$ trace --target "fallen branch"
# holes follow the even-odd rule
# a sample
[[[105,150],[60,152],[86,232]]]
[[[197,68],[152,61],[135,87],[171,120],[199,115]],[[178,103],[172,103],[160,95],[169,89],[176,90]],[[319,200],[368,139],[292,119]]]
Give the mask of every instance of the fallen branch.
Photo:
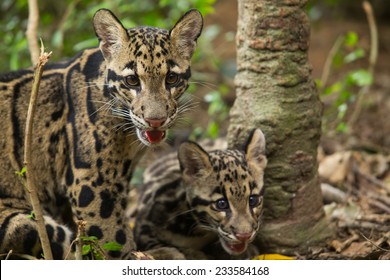
[[[38,232],[40,238],[44,256],[46,260],[53,259],[50,243],[46,229],[41,206],[39,200],[35,178],[34,169],[32,163],[32,154],[31,152],[33,121],[39,89],[40,82],[44,66],[47,62],[51,54],[44,52],[44,47],[41,40],[41,52],[38,63],[36,67],[34,79],[27,116],[25,133],[24,154],[24,165],[26,169],[26,186],[37,222]]]

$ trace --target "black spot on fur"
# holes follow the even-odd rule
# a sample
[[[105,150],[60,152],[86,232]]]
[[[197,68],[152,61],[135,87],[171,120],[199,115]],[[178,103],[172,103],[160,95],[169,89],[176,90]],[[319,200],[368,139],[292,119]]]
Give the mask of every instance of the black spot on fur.
[[[122,176],[125,176],[128,172],[132,162],[131,160],[126,160],[123,165],[122,174]]]
[[[81,190],[79,196],[79,207],[85,207],[89,205],[95,198],[95,195],[91,188],[86,185],[81,186]]]
[[[121,252],[119,251],[109,251],[108,254],[110,256],[113,258],[119,258],[121,256]]]
[[[100,169],[102,167],[103,163],[101,158],[98,158],[96,162],[97,169],[98,167]]]
[[[91,226],[87,232],[87,235],[90,236],[94,236],[98,238],[99,239],[101,239],[103,237],[103,233],[101,229],[97,226]]]
[[[108,218],[112,215],[113,209],[114,211],[115,198],[112,197],[111,193],[107,190],[100,192],[101,203],[100,208],[100,216],[103,218]]]
[[[115,238],[116,242],[117,242],[122,245],[124,245],[126,242],[126,236],[125,232],[121,229],[117,231],[116,234]]]
[[[38,234],[37,230],[33,229],[31,229],[31,230],[26,233],[28,234],[25,234],[25,238],[23,241],[23,248],[24,253],[32,255],[33,254],[32,249],[38,241]]]
[[[45,225],[49,240],[52,240],[54,235],[54,229],[51,225],[47,224]]]
[[[53,259],[57,260],[61,260],[63,257],[64,252],[63,249],[62,245],[57,243],[52,243],[51,241],[51,247],[53,258]]]
[[[65,240],[66,235],[64,229],[62,227],[58,226],[57,229],[57,242],[64,242]]]

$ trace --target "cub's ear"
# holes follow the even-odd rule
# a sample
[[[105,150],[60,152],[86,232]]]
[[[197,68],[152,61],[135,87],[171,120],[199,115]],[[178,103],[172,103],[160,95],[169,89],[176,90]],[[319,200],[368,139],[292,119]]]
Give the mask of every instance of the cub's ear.
[[[257,178],[262,178],[265,169],[267,164],[267,159],[265,155],[265,149],[266,143],[264,135],[260,129],[254,129],[250,135],[247,142],[245,150],[246,156],[248,163],[250,169],[255,173]]]
[[[201,148],[200,146],[193,142],[185,142],[180,145],[178,152],[178,158],[180,163],[180,167],[183,173],[183,179],[187,180],[196,177],[201,177],[207,175],[211,170],[211,165],[208,153]]]
[[[189,60],[192,56],[195,50],[197,38],[200,36],[203,26],[203,19],[201,13],[195,9],[191,9],[179,19],[175,26],[171,29],[169,34],[175,48],[181,57]]]
[[[113,56],[124,44],[128,38],[127,31],[118,19],[110,10],[106,9],[99,9],[95,14],[93,20],[93,24],[95,31],[96,35],[100,42],[99,46],[102,53],[104,57],[109,62]]]

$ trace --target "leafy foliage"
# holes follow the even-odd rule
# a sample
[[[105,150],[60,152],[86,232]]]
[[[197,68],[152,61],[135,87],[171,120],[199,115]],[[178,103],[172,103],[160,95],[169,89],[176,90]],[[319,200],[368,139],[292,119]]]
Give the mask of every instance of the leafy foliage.
[[[342,44],[333,57],[332,65],[333,71],[341,73],[335,81],[329,86],[323,85],[324,81],[317,81],[318,85],[322,89],[321,94],[325,103],[329,103],[324,113],[324,126],[325,132],[335,128],[337,132],[347,132],[349,128],[347,122],[347,113],[356,101],[360,88],[371,85],[373,82],[373,77],[367,68],[362,67],[358,62],[366,56],[365,51],[359,44],[359,36],[354,32],[349,32],[342,37]]]
[[[100,245],[98,241],[98,238],[94,236],[81,236],[80,239],[83,245],[82,246],[82,254],[83,258],[88,259],[92,259],[101,260],[105,259],[105,255],[104,250],[111,251],[119,251],[121,250],[123,246],[115,242],[110,242],[106,243],[101,246]]]
[[[217,90],[210,91],[209,93],[205,95],[204,99],[208,106],[208,113],[209,119],[208,124],[206,129],[200,128],[202,127],[197,127],[192,134],[192,138],[204,138],[202,137],[214,139],[220,136],[220,130],[221,124],[225,121],[228,116],[229,111],[229,107],[224,100],[223,97],[227,94],[228,88],[225,84],[221,84]]]
[[[122,21],[125,27],[131,27],[142,25],[158,26],[164,28],[170,28],[174,21],[178,19],[185,12],[191,8],[198,8],[204,16],[212,12],[214,0],[134,0],[130,1],[120,0],[103,1],[99,0],[67,0],[65,1],[39,1],[40,19],[38,34],[44,41],[47,48],[53,52],[52,61],[71,57],[84,48],[95,47],[98,42],[93,30],[92,19],[95,12],[101,8],[111,9]],[[27,1],[2,0],[0,4],[0,36],[2,40],[0,47],[0,59],[4,62],[0,66],[0,72],[19,69],[31,66],[30,58],[25,33],[27,27],[28,13]]]

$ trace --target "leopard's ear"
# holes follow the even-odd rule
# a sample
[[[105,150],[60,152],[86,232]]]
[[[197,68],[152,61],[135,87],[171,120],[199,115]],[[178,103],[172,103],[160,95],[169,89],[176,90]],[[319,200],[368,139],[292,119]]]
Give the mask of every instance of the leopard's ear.
[[[99,9],[95,14],[93,20],[93,24],[95,31],[100,43],[99,44],[100,49],[104,57],[107,61],[111,60],[111,59],[124,44],[128,38],[127,31],[118,19],[110,10],[106,9]]]
[[[192,56],[195,50],[197,38],[200,36],[203,26],[203,19],[201,13],[195,9],[191,9],[181,17],[175,25],[170,31],[170,37],[173,44],[175,48],[181,57],[189,60]]]
[[[178,156],[180,164],[180,167],[183,173],[183,179],[187,179],[191,180],[191,178],[206,176],[211,170],[211,165],[208,153],[201,148],[200,146],[193,142],[185,142],[180,145],[178,152]]]
[[[264,135],[260,129],[254,129],[251,133],[248,139],[245,149],[246,156],[248,163],[249,167],[252,171],[256,173],[256,177],[262,178],[265,169],[267,164],[267,159],[265,153],[266,142]]]

